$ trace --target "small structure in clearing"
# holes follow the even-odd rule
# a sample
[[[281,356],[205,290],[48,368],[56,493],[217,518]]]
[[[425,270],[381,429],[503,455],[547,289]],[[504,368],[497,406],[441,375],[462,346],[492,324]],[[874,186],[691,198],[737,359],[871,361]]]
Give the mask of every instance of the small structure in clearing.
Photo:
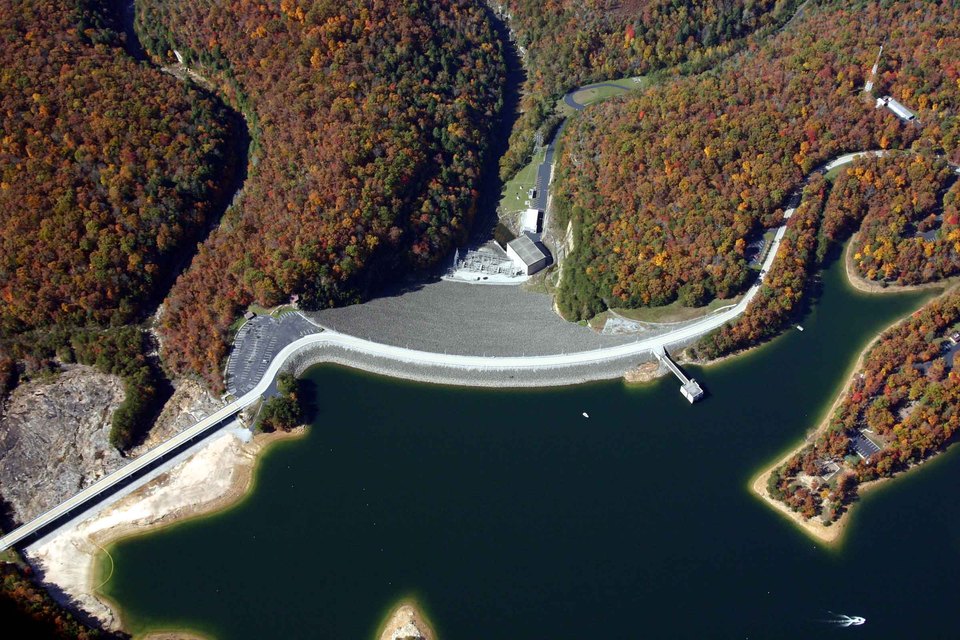
[[[893,98],[889,96],[885,96],[877,99],[876,108],[886,107],[904,122],[909,122],[916,119],[916,115],[910,110]]]
[[[540,232],[540,228],[542,216],[542,212],[538,209],[534,208],[528,208],[523,214],[521,218],[521,231],[536,234]]]

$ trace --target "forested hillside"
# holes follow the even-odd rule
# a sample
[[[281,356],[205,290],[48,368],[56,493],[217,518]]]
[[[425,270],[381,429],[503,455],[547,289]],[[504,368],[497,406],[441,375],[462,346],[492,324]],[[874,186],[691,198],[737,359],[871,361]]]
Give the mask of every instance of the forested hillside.
[[[763,42],[752,41],[748,50],[711,72],[665,84],[629,99],[593,107],[570,123],[558,167],[558,200],[564,212],[574,220],[576,248],[566,264],[557,303],[568,317],[586,318],[607,306],[659,305],[675,300],[687,286],[706,289],[701,298],[728,297],[742,290],[750,277],[744,255],[747,241],[765,227],[777,224],[787,196],[820,164],[846,151],[884,148],[946,149],[948,159],[957,160],[960,39],[956,30],[960,8],[953,3],[913,2],[827,2],[811,5],[781,33]],[[918,113],[919,123],[903,123],[885,108],[877,109],[863,88],[882,41],[886,43],[875,89],[877,95],[892,94]]]
[[[50,325],[119,324],[138,318],[146,301],[161,297],[178,253],[195,241],[208,222],[227,163],[225,143],[228,133],[221,108],[214,101],[184,86],[173,78],[128,56],[116,32],[108,27],[106,7],[93,0],[0,0],[0,301],[0,336]]]
[[[481,4],[466,0],[346,0],[342,2],[143,0],[139,4],[138,26],[147,49],[169,61],[175,49],[222,88],[225,95],[246,113],[258,145],[256,164],[245,186],[242,201],[205,245],[171,293],[164,317],[165,359],[177,371],[200,371],[218,388],[227,330],[238,310],[253,301],[270,306],[297,292],[305,306],[317,307],[359,300],[376,282],[401,270],[432,265],[469,229],[476,202],[480,166],[492,122],[500,107],[505,69],[501,51]]]
[[[638,75],[681,64],[687,69],[699,69],[716,62],[732,50],[732,43],[748,34],[776,27],[791,14],[799,2],[791,0],[505,0],[502,5],[510,17],[510,24],[517,34],[517,42],[526,52],[524,65],[528,72],[523,108],[524,114],[512,133],[510,152],[502,159],[503,173],[506,177],[522,165],[532,146],[534,132],[552,112],[555,100],[566,91],[586,83]]]
[[[960,221],[957,217],[955,175],[945,161],[919,155],[898,155],[865,159],[841,173],[831,191],[824,218],[824,236],[834,242],[846,240],[852,231],[859,230],[851,248],[854,266],[861,277],[882,283],[910,285],[940,280],[960,270]]]

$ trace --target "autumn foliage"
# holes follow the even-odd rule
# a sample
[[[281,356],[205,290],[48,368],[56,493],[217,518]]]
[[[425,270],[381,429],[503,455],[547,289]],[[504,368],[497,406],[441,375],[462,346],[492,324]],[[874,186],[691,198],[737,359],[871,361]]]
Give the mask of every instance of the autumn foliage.
[[[227,160],[224,153],[227,128],[218,103],[152,67],[138,63],[124,51],[118,34],[108,26],[106,5],[90,0],[0,0],[0,187],[0,335],[56,324],[121,324],[141,317],[144,303],[162,297],[178,254],[189,248],[208,223]]]
[[[827,205],[824,222],[824,235],[834,242],[845,240],[853,230],[859,229],[851,248],[854,266],[862,277],[885,284],[919,284],[938,280],[955,274],[960,268],[960,222],[956,215],[956,197],[958,192],[954,173],[944,160],[928,156],[896,154],[880,158],[867,158],[858,161],[838,177]]]
[[[509,176],[523,165],[532,148],[534,133],[552,113],[554,101],[567,91],[586,83],[644,74],[681,64],[690,70],[703,68],[729,54],[745,35],[777,26],[793,9],[797,2],[766,0],[731,0],[723,2],[712,0],[546,0],[506,0],[503,4],[509,16],[510,26],[517,32],[517,42],[527,52],[523,63],[528,73],[522,107],[523,113],[511,136],[510,150],[501,160],[503,176]]]
[[[0,563],[0,614],[10,637],[31,638],[60,638],[67,640],[117,639],[125,636],[87,627],[31,580],[29,567],[22,569],[14,564]]]
[[[882,148],[945,149],[950,160],[958,156],[960,89],[960,39],[954,27],[960,19],[960,5],[914,1],[902,2],[828,2],[808,7],[780,33],[768,39],[752,39],[746,50],[710,72],[657,86],[631,98],[597,105],[577,116],[566,130],[558,166],[557,197],[564,213],[574,219],[576,246],[566,265],[557,304],[568,317],[583,318],[606,306],[629,307],[664,304],[676,300],[687,283],[700,283],[715,297],[725,298],[742,291],[751,279],[743,252],[744,243],[776,223],[787,198],[817,166],[845,152]],[[886,45],[875,92],[897,96],[919,113],[919,123],[904,123],[863,93],[864,83],[883,40]]]
[[[903,471],[937,453],[953,440],[960,425],[960,374],[955,369],[960,362],[953,353],[954,344],[949,338],[960,326],[960,293],[955,289],[926,306],[908,319],[885,332],[870,350],[825,431],[773,473],[768,489],[774,498],[782,500],[806,517],[823,516],[826,521],[834,520],[857,495],[857,484]],[[880,451],[862,459],[853,454],[851,439],[866,435],[879,445]],[[823,482],[824,464],[830,461],[840,466],[836,476]]]
[[[475,208],[480,165],[493,119],[500,107],[504,68],[501,52],[480,5],[466,0],[345,1],[340,3],[145,0],[138,18],[146,47],[170,61],[174,49],[220,86],[226,98],[244,110],[258,146],[240,202],[202,248],[171,294],[163,317],[164,357],[174,371],[199,371],[217,388],[228,328],[239,308],[254,301],[270,306],[297,292],[306,306],[318,307],[357,301],[376,283],[400,271],[431,266],[466,234]]]

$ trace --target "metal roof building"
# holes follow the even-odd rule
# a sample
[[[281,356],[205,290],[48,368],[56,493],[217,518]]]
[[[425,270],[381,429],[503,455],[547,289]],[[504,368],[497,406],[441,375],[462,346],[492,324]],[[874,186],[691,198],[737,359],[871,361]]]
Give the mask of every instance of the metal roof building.
[[[881,106],[885,106],[893,112],[900,119],[908,122],[914,120],[917,116],[903,105],[893,98],[889,96],[885,96],[877,100],[877,109]]]
[[[521,230],[525,232],[535,233],[539,233],[540,227],[541,210],[534,208],[529,208],[522,214],[521,221]]]
[[[516,265],[520,269],[527,275],[532,275],[546,266],[547,262],[547,256],[533,240],[528,235],[523,234],[507,244],[507,254]]]

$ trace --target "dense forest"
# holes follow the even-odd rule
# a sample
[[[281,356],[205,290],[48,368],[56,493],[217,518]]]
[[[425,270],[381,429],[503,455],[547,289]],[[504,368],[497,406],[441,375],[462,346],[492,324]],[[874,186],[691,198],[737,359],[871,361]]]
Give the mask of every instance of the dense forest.
[[[801,304],[810,287],[809,277],[820,266],[822,258],[820,234],[823,210],[829,186],[820,174],[816,174],[803,191],[803,200],[787,223],[777,256],[763,280],[761,289],[737,320],[704,337],[694,349],[701,358],[711,359],[747,348],[776,336],[801,308]]]
[[[960,154],[957,146],[960,66],[960,39],[954,27],[960,17],[960,5],[916,1],[830,2],[807,6],[800,17],[777,35],[763,42],[751,40],[746,54],[735,56],[716,70],[653,87],[642,94],[593,107],[570,122],[558,163],[557,200],[562,213],[574,220],[576,248],[567,261],[557,301],[567,317],[586,318],[608,306],[656,306],[674,301],[691,282],[705,289],[702,299],[727,298],[741,291],[752,279],[744,255],[746,243],[777,223],[787,198],[818,165],[848,150],[911,148],[946,151],[948,160],[955,161]],[[874,92],[896,96],[918,113],[919,123],[903,123],[885,108],[878,109],[863,88],[882,41],[886,42]]]
[[[120,37],[110,25],[106,5],[94,0],[0,0],[0,291],[0,336],[55,324],[121,324],[142,316],[144,304],[162,297],[179,253],[191,246],[208,223],[227,162],[224,143],[229,134],[221,106],[155,68],[137,62],[124,51]]]
[[[819,516],[826,522],[834,521],[857,495],[859,483],[894,475],[938,452],[951,441],[960,425],[960,373],[955,371],[957,346],[952,337],[960,324],[960,292],[955,289],[926,306],[905,321],[885,332],[870,350],[841,403],[830,419],[827,427],[817,438],[772,473],[767,487],[770,494],[807,518]],[[853,439],[868,437],[881,449],[865,458],[853,454]]]
[[[176,372],[199,371],[218,389],[228,327],[240,308],[255,301],[270,307],[297,292],[304,306],[315,307],[357,301],[377,282],[399,270],[431,266],[465,235],[475,210],[480,167],[491,125],[501,106],[505,69],[501,48],[481,4],[465,0],[431,0],[315,2],[192,1],[143,0],[138,3],[138,30],[147,49],[163,60],[172,60],[174,49],[221,87],[223,94],[252,120],[258,151],[240,203],[227,214],[225,224],[210,237],[171,293],[163,316],[164,359]]]
[[[534,132],[553,114],[554,103],[564,92],[586,83],[638,75],[670,67],[683,72],[701,69],[730,54],[738,40],[751,33],[767,33],[788,17],[800,2],[792,0],[564,0],[506,0],[499,5],[508,16],[518,44],[526,53],[524,65],[528,73],[521,117],[511,136],[510,150],[501,161],[503,177],[509,177],[522,165],[532,149]]]
[[[300,387],[301,383],[292,373],[280,373],[277,377],[277,395],[268,399],[262,406],[259,413],[256,426],[257,430],[268,433],[278,431],[288,431],[304,423],[305,415]]]
[[[960,253],[956,247],[960,238],[960,222],[956,214],[956,176],[944,160],[920,155],[895,154],[880,158],[867,158],[859,160],[837,178],[827,205],[824,218],[824,235],[832,242],[845,241],[852,230],[860,228],[851,247],[854,266],[861,277],[882,283],[909,285],[936,281],[960,271]],[[954,187],[943,197],[950,184]]]

